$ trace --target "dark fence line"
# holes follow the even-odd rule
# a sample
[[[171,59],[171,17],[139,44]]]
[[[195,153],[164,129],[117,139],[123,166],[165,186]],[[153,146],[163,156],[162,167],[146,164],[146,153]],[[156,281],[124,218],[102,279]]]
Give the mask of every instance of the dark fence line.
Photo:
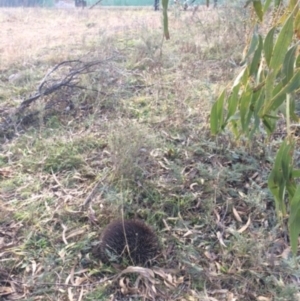
[[[0,0],[0,7],[19,7],[21,6],[26,7],[43,6],[45,4],[43,0]]]
[[[53,6],[55,1],[51,0],[0,0],[0,7],[34,7],[38,6],[42,7],[47,6],[45,7]],[[184,7],[187,7],[194,4],[205,4],[207,0],[169,0],[170,4],[173,4],[178,2],[184,5]],[[159,10],[160,6],[160,0],[141,0],[142,3],[140,3],[143,7],[143,3],[147,3],[147,4],[152,2],[154,7],[154,10]],[[85,7],[92,1],[85,0],[73,0],[76,7]],[[211,6],[212,4],[215,8],[219,2],[221,3],[226,1],[222,0],[211,0]],[[97,1],[93,0],[97,3],[103,1],[103,5],[107,5],[107,1],[101,0]],[[129,2],[131,1],[129,0],[121,0],[119,1],[121,6],[122,1]],[[111,0],[111,2],[115,2],[117,0]],[[131,6],[126,3],[125,6]],[[132,0],[133,3],[137,0]]]

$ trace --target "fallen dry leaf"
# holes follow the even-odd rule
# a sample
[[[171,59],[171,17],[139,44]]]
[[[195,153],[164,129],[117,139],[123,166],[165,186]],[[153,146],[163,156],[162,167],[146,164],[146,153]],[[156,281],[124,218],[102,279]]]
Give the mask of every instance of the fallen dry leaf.
[[[260,296],[258,296],[257,299],[257,301],[271,301],[272,299],[268,297]]]
[[[250,215],[246,224],[238,230],[236,231],[239,233],[243,233],[249,226],[251,222],[251,215]]]
[[[232,208],[234,216],[238,222],[242,223],[242,220],[239,214],[235,208],[234,206],[233,209]]]
[[[226,248],[227,247],[224,242],[223,239],[222,235],[220,231],[217,232],[217,237],[221,245]]]

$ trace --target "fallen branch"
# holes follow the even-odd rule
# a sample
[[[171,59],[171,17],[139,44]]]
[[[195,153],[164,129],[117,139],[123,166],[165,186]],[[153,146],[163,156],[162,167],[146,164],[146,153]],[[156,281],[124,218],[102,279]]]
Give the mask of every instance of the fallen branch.
[[[24,113],[25,110],[31,106],[35,101],[41,97],[49,95],[63,88],[73,89],[82,89],[89,90],[91,89],[79,85],[81,75],[97,71],[95,66],[104,64],[113,59],[114,56],[103,60],[99,60],[88,62],[84,62],[80,60],[74,60],[64,61],[54,66],[44,77],[37,88],[37,92],[23,101],[21,103],[17,108],[9,110],[4,110],[5,113],[0,116],[0,137],[8,138],[13,136],[21,124],[25,124],[28,121],[32,121],[32,116],[38,115],[39,111],[35,109]],[[90,90],[106,95],[106,93],[102,91],[98,91],[94,89]],[[49,108],[46,103],[45,109]]]
[[[17,110],[19,112],[30,105],[34,101],[38,99],[39,97],[48,95],[64,87],[77,87],[78,82],[77,81],[78,77],[77,76],[81,74],[84,74],[95,71],[90,68],[104,62],[102,61],[95,61],[87,63],[83,63],[82,61],[78,60],[73,60],[71,61],[64,61],[58,64],[47,73],[40,84],[38,88],[38,92],[33,96],[27,99],[22,102]],[[68,74],[65,75],[64,78],[57,80],[52,80],[48,78],[61,67],[66,67],[66,66],[71,68]],[[77,64],[73,67],[70,66],[75,63]]]

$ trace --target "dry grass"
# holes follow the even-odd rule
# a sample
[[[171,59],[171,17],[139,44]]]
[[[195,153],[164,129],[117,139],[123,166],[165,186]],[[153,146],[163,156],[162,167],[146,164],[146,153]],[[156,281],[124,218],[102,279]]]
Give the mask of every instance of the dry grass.
[[[132,18],[132,13],[129,11],[109,11],[109,16],[107,10],[63,10],[46,10],[35,8],[37,9],[1,9],[1,44],[0,48],[1,58],[1,70],[13,67],[23,66],[27,64],[38,63],[44,64],[44,62],[54,63],[53,58],[57,61],[76,58],[86,54],[81,50],[83,49],[92,51],[99,47],[108,47],[102,43],[103,39],[112,35],[119,35],[124,36],[129,30],[131,34],[135,34],[140,31],[140,27],[147,26],[156,29],[159,25],[159,17],[151,12],[139,11],[135,12],[136,16]]]
[[[184,300],[231,301],[235,300],[284,301],[299,300],[299,270],[291,257],[285,229],[277,225],[273,203],[266,186],[266,179],[272,162],[273,146],[266,147],[258,140],[249,147],[244,141],[233,142],[229,134],[215,139],[210,136],[208,125],[209,110],[219,91],[231,81],[239,70],[238,65],[244,45],[245,33],[250,30],[242,12],[235,8],[214,10],[202,8],[197,11],[178,11],[172,8],[170,12],[171,40],[162,44],[161,14],[146,10],[112,10],[102,9],[88,10],[0,9],[0,56],[0,263],[0,300]],[[119,217],[144,219],[158,234],[163,251],[154,268],[105,266],[92,257],[91,250],[98,240],[102,229],[112,220]],[[84,62],[101,61],[91,72],[78,75],[77,80],[81,88],[65,87],[34,102],[19,115],[12,113],[22,100],[32,94],[49,69],[60,62],[77,58]],[[53,78],[63,77],[69,68],[62,68],[53,73]],[[9,119],[11,128],[2,126]]]

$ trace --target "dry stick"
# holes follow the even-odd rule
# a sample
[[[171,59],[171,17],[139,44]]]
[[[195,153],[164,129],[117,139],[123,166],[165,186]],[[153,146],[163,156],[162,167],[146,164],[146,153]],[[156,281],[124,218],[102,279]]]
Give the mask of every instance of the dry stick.
[[[100,180],[98,181],[97,181],[92,190],[85,200],[81,207],[82,207],[82,210],[89,204],[96,193],[96,191],[98,188],[101,182],[101,180]]]
[[[50,94],[63,87],[81,88],[76,81],[78,80],[77,75],[85,74],[94,71],[89,69],[97,65],[102,64],[115,58],[114,55],[110,57],[103,60],[98,60],[85,63],[80,60],[74,60],[64,61],[54,66],[44,77],[39,85],[36,93],[32,96],[25,100],[14,110],[13,115],[20,113],[33,102],[39,98]],[[70,72],[62,79],[60,81],[56,80],[50,87],[45,87],[46,84],[50,82],[49,77],[52,73],[62,66],[67,66],[70,68]],[[0,130],[8,128],[12,124],[11,120],[7,120],[4,117],[4,122],[0,123]],[[73,67],[69,65],[74,63],[78,66]],[[11,119],[10,116],[7,116],[8,119]]]
[[[95,196],[96,192],[96,191],[102,182],[107,176],[107,172],[102,178],[97,181],[92,190],[86,198],[82,205],[81,204],[81,208],[82,212],[85,207],[86,209],[86,207],[91,201],[94,196]]]
[[[90,7],[88,8],[91,9],[101,2],[103,0],[100,0],[98,1]]]
[[[6,135],[13,126],[15,128],[15,132],[17,132],[17,125],[21,123],[23,119],[28,117],[34,114],[38,114],[38,112],[25,116],[22,118],[17,120],[15,125],[13,120],[13,116],[18,116],[18,114],[23,114],[23,111],[28,107],[36,100],[41,97],[48,95],[62,88],[63,87],[84,89],[85,88],[78,85],[78,75],[86,74],[95,71],[90,68],[104,63],[110,61],[116,57],[114,55],[110,57],[103,60],[98,60],[85,63],[79,60],[74,60],[64,61],[58,64],[51,69],[44,77],[38,87],[37,91],[34,95],[29,98],[24,100],[19,106],[6,116],[2,116],[4,121],[0,123],[0,135]],[[69,67],[69,73],[65,75],[62,79],[49,79],[49,76],[55,71],[62,66]],[[99,93],[105,95],[104,91]],[[70,64],[76,64],[74,67]]]
[[[59,182],[54,172],[53,173],[53,169],[51,167],[51,172],[54,180],[60,187],[63,192],[67,195],[68,195],[68,192],[64,189],[63,185]]]
[[[124,235],[126,245],[125,248],[122,253],[125,251],[126,248],[127,251],[132,264],[135,265],[135,264],[131,256],[131,254],[127,238],[127,234],[125,228],[124,212],[124,207],[123,205],[122,212],[122,223]]]
[[[66,86],[70,87],[71,82],[72,83],[71,87],[75,87],[77,85],[73,81],[77,79],[76,77],[77,75],[86,73],[93,72],[90,68],[103,63],[112,59],[114,57],[111,57],[104,60],[99,60],[86,63],[79,60],[64,61],[60,63],[55,66],[45,75],[38,88],[38,92],[33,96],[28,99],[24,100],[16,111],[20,111],[31,104],[34,101],[40,97],[46,95],[48,95],[61,88],[62,87]],[[68,64],[72,64],[74,63],[81,64],[83,65],[77,68],[72,68],[70,72],[59,82],[54,83],[53,85],[48,88],[44,88],[44,86],[47,82],[47,78],[55,71],[60,67],[64,65],[68,67]]]
[[[76,285],[70,284],[59,283],[51,282],[42,282],[37,284],[36,286],[40,286],[51,285],[55,286],[70,287],[80,288],[81,287],[89,287],[104,283],[105,282],[109,280],[112,280],[118,276],[111,276],[113,277],[109,277],[102,281],[97,281],[93,283],[87,284]],[[17,284],[24,285],[28,285],[27,283],[19,281],[13,280],[11,281]]]
[[[28,99],[24,100],[20,105],[18,109],[18,111],[19,111],[30,105],[30,104],[41,96],[50,94],[57,90],[63,86],[69,84],[72,80],[76,74],[80,73],[80,70],[76,73],[73,72],[66,75],[65,78],[60,81],[60,82],[53,85],[43,91],[42,90],[43,87],[47,81],[47,78],[62,65],[76,62],[77,63],[82,63],[78,60],[74,60],[72,61],[64,61],[58,64],[51,69],[44,77],[41,82],[41,83],[38,88],[38,93]]]
[[[131,254],[127,238],[127,235],[125,227],[124,210],[124,202],[122,197],[123,206],[122,204],[122,208],[121,210],[122,218],[122,223],[124,236],[126,245],[125,244],[125,248],[122,253],[126,250],[125,249],[127,250],[130,260],[133,265],[135,265],[135,264],[131,256]]]

